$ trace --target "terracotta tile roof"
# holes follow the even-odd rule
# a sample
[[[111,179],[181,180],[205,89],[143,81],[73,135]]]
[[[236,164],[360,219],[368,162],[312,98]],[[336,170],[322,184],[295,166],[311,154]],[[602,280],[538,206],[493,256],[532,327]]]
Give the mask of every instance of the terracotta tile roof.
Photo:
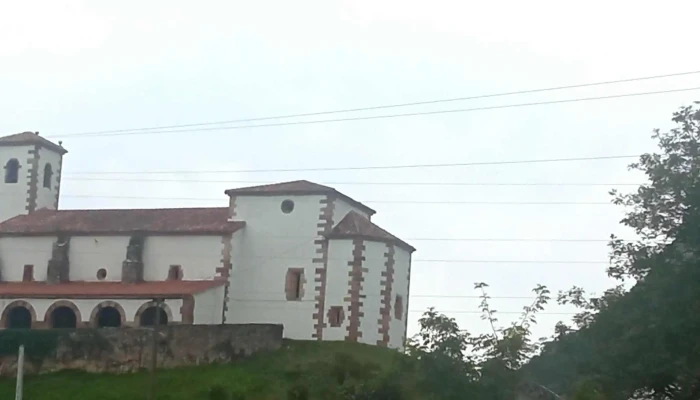
[[[147,299],[156,297],[171,298],[200,293],[225,284],[225,280],[177,281],[160,281],[137,283],[107,282],[72,282],[56,284],[49,284],[41,282],[10,282],[0,283],[0,298],[135,298],[143,298]]]
[[[0,146],[14,146],[35,145],[39,145],[63,154],[67,153],[67,150],[60,146],[44,138],[33,132],[25,132],[21,133],[0,137]]]
[[[411,252],[417,250],[407,243],[378,226],[357,212],[350,211],[333,229],[327,238],[361,238],[390,243],[394,244]]]
[[[365,205],[355,200],[331,187],[326,186],[303,180],[297,180],[288,182],[231,189],[226,190],[225,193],[230,196],[265,196],[296,195],[320,195],[333,194],[341,198],[371,215],[375,214],[376,211]]]
[[[228,222],[228,208],[174,208],[172,209],[113,209],[91,210],[54,210],[42,209],[27,215],[18,216],[0,223],[0,235],[30,235],[53,234],[60,232],[67,234],[124,234],[140,232],[144,233],[181,234],[211,234],[232,233],[244,227],[246,222]]]

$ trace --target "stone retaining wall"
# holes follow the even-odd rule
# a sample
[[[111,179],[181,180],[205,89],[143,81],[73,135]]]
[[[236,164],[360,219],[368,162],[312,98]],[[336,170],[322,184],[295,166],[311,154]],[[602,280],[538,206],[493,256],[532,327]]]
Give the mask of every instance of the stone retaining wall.
[[[94,372],[131,372],[150,367],[152,355],[152,337],[150,328],[105,328],[97,329],[26,331],[7,330],[0,332],[0,376],[15,376],[17,367],[17,350],[20,343],[25,345],[25,372],[30,373],[44,373],[70,369]],[[235,324],[231,325],[176,325],[159,328],[157,351],[158,367],[171,367],[229,362],[263,351],[279,349],[282,345],[283,325],[263,324]]]

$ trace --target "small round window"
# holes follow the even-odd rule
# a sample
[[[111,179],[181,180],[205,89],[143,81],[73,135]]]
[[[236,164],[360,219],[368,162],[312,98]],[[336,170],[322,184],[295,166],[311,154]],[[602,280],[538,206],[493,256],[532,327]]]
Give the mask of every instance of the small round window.
[[[107,273],[106,269],[102,268],[97,271],[97,277],[99,280],[103,280],[106,278],[107,274]]]
[[[281,209],[283,213],[287,214],[291,213],[294,209],[295,205],[293,201],[288,199],[284,200],[281,204]]]

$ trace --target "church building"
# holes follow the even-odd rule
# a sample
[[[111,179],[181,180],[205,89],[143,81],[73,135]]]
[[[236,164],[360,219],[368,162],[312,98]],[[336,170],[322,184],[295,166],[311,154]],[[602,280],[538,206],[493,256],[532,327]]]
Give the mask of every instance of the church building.
[[[3,168],[0,184],[0,329],[19,328],[41,329],[95,327],[134,327],[161,324],[225,324],[272,323],[283,324],[286,338],[309,340],[345,340],[401,349],[406,336],[412,246],[371,222],[375,210],[330,187],[303,180],[226,190],[220,208],[116,209],[64,210],[59,207],[63,158],[68,150],[31,131],[0,138],[0,164]]]

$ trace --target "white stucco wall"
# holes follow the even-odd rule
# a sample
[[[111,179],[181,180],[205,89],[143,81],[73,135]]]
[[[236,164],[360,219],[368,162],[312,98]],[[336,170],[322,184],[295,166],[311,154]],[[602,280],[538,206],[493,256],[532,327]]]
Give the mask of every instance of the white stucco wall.
[[[0,147],[0,222],[21,214],[26,214],[26,208],[28,196],[27,192],[30,171],[30,166],[27,161],[30,156],[29,152],[35,146],[11,146],[7,147]],[[39,153],[37,196],[37,209],[42,208],[55,209],[56,193],[55,188],[58,183],[58,168],[61,158],[60,154],[45,148],[40,148]],[[5,167],[8,161],[13,158],[17,159],[20,164],[18,182],[13,184],[6,184],[4,180],[5,176]],[[44,167],[46,163],[51,163],[53,171],[51,188],[43,188]]]
[[[312,258],[319,257],[314,242],[317,238],[321,201],[326,196],[270,196],[254,197],[243,196],[235,198],[235,220],[247,221],[245,229],[237,233],[233,249],[233,269],[230,279],[229,306],[226,323],[283,323],[285,337],[296,339],[311,339],[314,332],[315,267],[312,263]],[[285,295],[285,281],[288,268],[304,268],[304,295],[301,301],[287,301]],[[293,212],[286,214],[279,208],[284,199],[291,199],[296,203]]]
[[[70,259],[70,279],[73,281],[98,281],[97,271],[103,267],[107,272],[106,281],[120,281],[122,264],[126,255],[126,250],[129,240],[129,236],[75,236],[70,239],[69,261]],[[47,257],[44,267],[48,261]],[[50,258],[50,250],[48,256]]]
[[[347,333],[348,319],[349,315],[348,308],[350,304],[348,300],[349,278],[348,274],[351,268],[347,263],[353,260],[353,250],[354,248],[352,240],[340,240],[334,239],[329,242],[329,256],[327,272],[326,301],[326,326],[323,336],[324,340],[343,341]],[[331,327],[327,320],[328,309],[333,306],[342,306],[344,317],[341,327]]]
[[[219,286],[219,287],[194,295],[195,306],[194,315],[194,324],[218,324],[222,323],[224,292],[224,286]]]
[[[365,260],[362,267],[368,269],[364,276],[364,280],[361,293],[363,306],[360,311],[365,314],[360,319],[361,342],[374,345],[384,337],[379,333],[382,304],[382,274],[386,269],[386,254],[389,247],[384,243],[365,240]],[[324,340],[342,341],[346,338],[349,318],[348,308],[350,304],[348,300],[349,279],[348,274],[351,268],[347,263],[353,260],[352,252],[354,248],[352,239],[335,239],[330,241],[329,251],[328,276],[326,292],[326,313],[331,306],[342,306],[344,311],[344,321],[340,327],[327,327],[324,331]],[[408,311],[408,270],[410,258],[410,253],[394,245],[395,252],[394,259],[394,276],[390,304],[389,347],[399,349],[403,349],[405,330],[405,323]],[[403,314],[400,319],[395,318],[394,311],[395,298],[397,294],[403,296]]]
[[[82,322],[89,322],[91,314],[97,305],[106,299],[34,299],[18,298],[16,299],[0,299],[0,313],[2,313],[7,305],[16,300],[23,300],[31,304],[35,311],[39,321],[43,321],[45,317],[46,312],[51,305],[58,301],[64,300],[69,301],[76,305],[81,314],[80,317]],[[121,305],[125,312],[127,322],[133,322],[138,309],[145,303],[151,301],[151,299],[112,299]],[[181,322],[180,308],[182,305],[182,299],[169,299],[164,302],[169,307],[172,314],[172,322]]]
[[[0,266],[2,269],[2,277],[4,281],[22,281],[23,275],[24,265],[34,265],[34,279],[38,281],[46,280],[48,261],[51,256],[52,245],[56,237],[0,237]]]
[[[381,302],[382,278],[381,274],[386,270],[386,257],[387,245],[384,243],[365,240],[364,243],[365,248],[363,266],[368,271],[364,273],[364,281],[362,287],[361,296],[367,296],[362,298],[363,306],[359,309],[365,314],[360,319],[360,330],[362,333],[361,342],[369,344],[375,344],[383,338],[379,333],[379,329],[380,325],[378,321],[381,317],[380,310],[382,306]]]
[[[394,265],[394,280],[392,288],[391,310],[390,337],[390,341],[389,346],[393,348],[403,349],[406,332],[406,321],[408,317],[409,276],[409,270],[411,255],[408,251],[395,246]],[[402,296],[403,302],[403,314],[400,320],[395,318],[394,311],[394,304],[397,294]]]
[[[27,160],[29,156],[28,151],[34,148],[32,146],[12,146],[8,147],[0,147],[0,222],[4,221],[18,215],[26,214],[29,166]],[[17,159],[20,165],[18,182],[13,184],[5,184],[5,167],[8,161],[13,158]]]
[[[221,236],[212,235],[190,236],[174,236],[148,236],[145,240],[143,257],[144,265],[144,279],[148,281],[166,280],[171,265],[181,265],[183,273],[183,280],[204,280],[213,279],[216,275],[216,268],[221,266],[221,262],[223,245]],[[126,245],[125,245],[123,258],[126,254]]]
[[[144,280],[163,280],[167,278],[170,265],[182,265],[183,280],[198,280],[213,279],[216,274],[216,268],[221,265],[222,245],[221,236],[150,236],[145,238],[144,259]],[[71,236],[69,255],[70,263],[70,279],[74,281],[97,281],[97,271],[102,268],[107,270],[106,281],[120,281],[122,264],[125,258],[130,236]],[[46,270],[56,236],[44,236],[40,237],[0,237],[0,259],[3,270],[3,279],[7,281],[22,281],[23,265],[34,264],[34,280],[39,281],[46,280]]]
[[[337,199],[335,203],[334,209],[333,220],[334,224],[338,224],[349,211],[354,211],[360,214],[366,218],[369,218],[369,214],[368,214],[361,209],[356,207],[345,201],[341,199]]]
[[[37,209],[43,208],[56,209],[56,188],[59,182],[59,167],[62,156],[58,153],[42,147],[39,151],[38,177],[37,192]],[[44,172],[46,164],[50,164],[53,172],[51,182],[50,188],[44,188]]]

